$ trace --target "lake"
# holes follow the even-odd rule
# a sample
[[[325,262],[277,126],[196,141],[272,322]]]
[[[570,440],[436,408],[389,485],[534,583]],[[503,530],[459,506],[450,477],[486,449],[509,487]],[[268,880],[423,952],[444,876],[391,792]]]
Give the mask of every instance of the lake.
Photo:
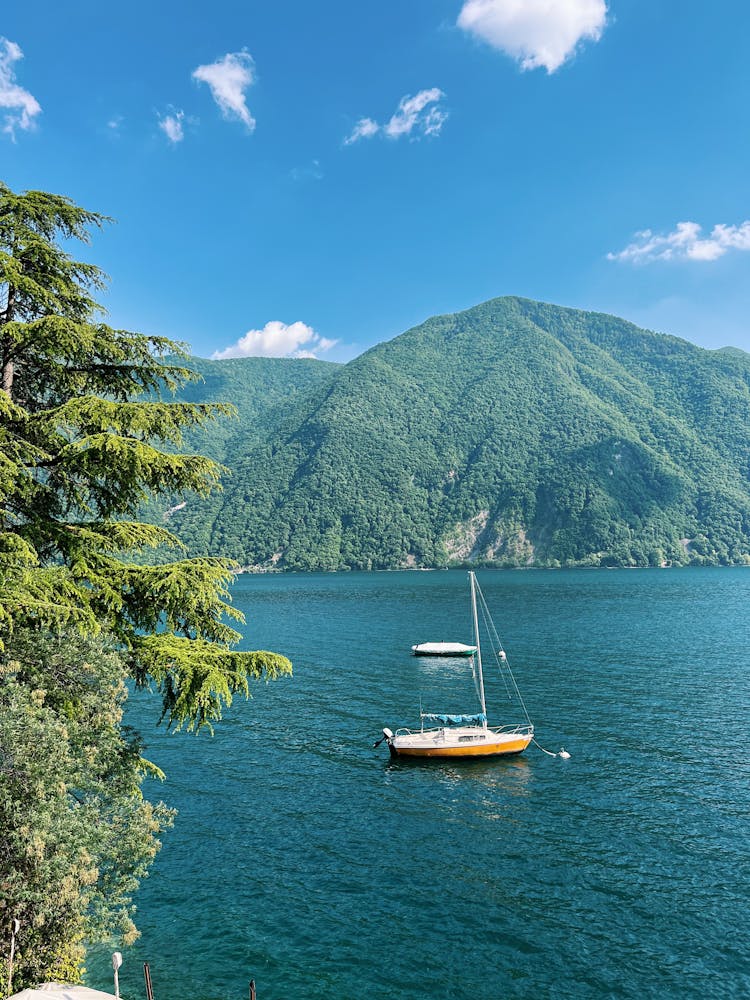
[[[459,571],[243,576],[233,588],[234,603],[247,614],[245,647],[282,651],[294,661],[295,677],[255,687],[253,701],[236,700],[213,736],[169,735],[154,727],[159,705],[145,694],[132,697],[128,718],[145,732],[148,756],[168,772],[165,784],[149,783],[148,794],[180,810],[137,900],[141,938],[125,955],[119,981],[126,1000],[144,996],[142,962],[150,961],[155,1000],[242,1000],[253,977],[261,1000],[466,998],[743,997],[750,995],[750,621],[750,569],[671,569],[667,570],[479,571],[478,577],[541,742],[549,750],[568,749],[570,760],[548,757],[532,745],[523,756],[486,761],[417,764],[391,762],[385,744],[372,748],[383,728],[417,724],[419,710],[476,711],[467,662],[414,659],[409,646],[427,640],[471,641],[467,575]],[[487,698],[491,723],[505,721],[504,690],[488,671]],[[89,984],[110,989],[108,954],[91,956]]]

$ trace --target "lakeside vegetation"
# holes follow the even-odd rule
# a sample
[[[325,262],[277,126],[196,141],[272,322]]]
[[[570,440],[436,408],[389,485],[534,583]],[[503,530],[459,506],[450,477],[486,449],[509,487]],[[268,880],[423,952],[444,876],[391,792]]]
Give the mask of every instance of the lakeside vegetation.
[[[193,553],[229,556],[246,568],[306,571],[485,564],[499,566],[651,566],[697,564],[745,564],[750,562],[750,356],[736,350],[707,351],[677,338],[646,331],[617,318],[507,296],[454,315],[438,316],[342,366],[287,359],[191,360],[216,395],[224,379],[238,398],[259,399],[269,383],[283,388],[291,405],[239,406],[240,420],[224,432],[218,456],[230,469],[223,493],[189,503],[168,522]],[[204,399],[200,383],[191,387],[194,401]]]
[[[79,978],[86,944],[112,937],[124,944],[136,935],[131,897],[159,847],[159,835],[171,821],[170,810],[143,798],[142,779],[159,771],[141,757],[141,737],[121,725],[128,685],[152,689],[161,695],[161,716],[170,726],[196,730],[215,722],[236,693],[248,694],[251,681],[289,674],[292,664],[278,653],[234,650],[241,635],[226,622],[244,620],[227,602],[235,565],[227,559],[186,557],[178,540],[163,526],[146,523],[136,515],[148,498],[195,493],[206,497],[218,483],[221,469],[211,458],[179,452],[184,432],[232,412],[230,404],[155,400],[156,393],[178,389],[195,376],[184,366],[181,344],[109,327],[93,295],[104,283],[98,266],[72,259],[66,249],[109,221],[61,196],[32,191],[18,195],[0,183],[0,734],[0,908],[6,929],[18,920],[11,991],[46,980]],[[0,934],[0,996],[10,982],[10,937]],[[137,557],[150,548],[177,550],[178,558],[148,566]]]

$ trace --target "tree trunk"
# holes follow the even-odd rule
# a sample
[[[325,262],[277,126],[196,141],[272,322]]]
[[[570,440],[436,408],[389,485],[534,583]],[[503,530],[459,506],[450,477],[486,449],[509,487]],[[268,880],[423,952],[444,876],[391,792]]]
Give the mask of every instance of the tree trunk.
[[[9,336],[2,336],[2,389],[12,396],[12,389],[14,377],[14,363],[12,357],[13,342]],[[14,289],[9,284],[5,310],[0,316],[0,330],[12,320],[14,308]]]
[[[2,367],[2,389],[12,397],[12,390],[14,375],[14,364],[12,360],[4,360]]]

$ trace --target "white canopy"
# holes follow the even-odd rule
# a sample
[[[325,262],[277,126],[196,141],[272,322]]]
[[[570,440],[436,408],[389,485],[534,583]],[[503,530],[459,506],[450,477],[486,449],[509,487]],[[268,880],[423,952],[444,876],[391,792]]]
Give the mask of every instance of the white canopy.
[[[69,985],[58,983],[45,983],[35,987],[25,989],[9,998],[9,1000],[114,1000],[114,994],[106,993],[79,985]]]

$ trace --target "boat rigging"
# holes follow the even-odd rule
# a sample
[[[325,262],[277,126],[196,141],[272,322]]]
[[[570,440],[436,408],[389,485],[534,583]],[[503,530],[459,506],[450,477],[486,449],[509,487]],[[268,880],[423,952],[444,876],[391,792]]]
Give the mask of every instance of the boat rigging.
[[[532,741],[547,754],[566,758],[570,756],[564,749],[556,755],[540,746],[534,738],[534,727],[509,664],[474,572],[469,571],[473,633],[473,645],[454,643],[425,643],[411,647],[415,655],[469,656],[480,710],[472,714],[436,713],[420,712],[420,729],[399,728],[394,733],[389,727],[382,728],[383,736],[376,746],[385,740],[393,758],[478,758],[515,755],[523,752]],[[479,623],[480,612],[508,693],[519,704],[522,720],[504,725],[488,725]],[[458,649],[453,653],[447,652],[451,648]]]

